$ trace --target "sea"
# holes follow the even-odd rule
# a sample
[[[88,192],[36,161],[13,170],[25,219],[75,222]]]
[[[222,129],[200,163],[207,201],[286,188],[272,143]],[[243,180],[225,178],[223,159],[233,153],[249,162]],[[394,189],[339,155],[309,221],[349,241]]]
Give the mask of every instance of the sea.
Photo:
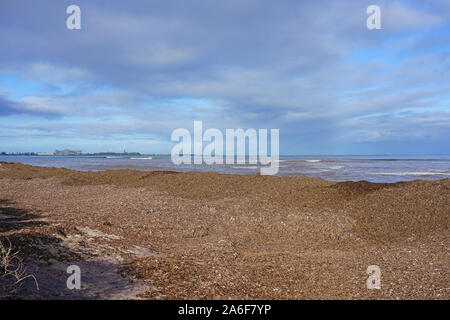
[[[287,156],[280,156],[278,176],[301,176],[318,177],[333,181],[362,181],[393,183],[401,181],[424,180],[433,180],[450,178],[450,155],[318,155],[291,155]],[[130,169],[146,171],[166,170],[183,172],[190,171],[198,171],[205,172],[210,171],[227,174],[255,174],[260,172],[259,165],[249,164],[247,159],[246,164],[216,164],[212,165],[202,164],[189,164],[175,165],[172,161],[170,155],[120,156],[24,156],[9,155],[0,157],[0,161],[15,162],[36,166],[64,168],[82,171],[92,171]]]

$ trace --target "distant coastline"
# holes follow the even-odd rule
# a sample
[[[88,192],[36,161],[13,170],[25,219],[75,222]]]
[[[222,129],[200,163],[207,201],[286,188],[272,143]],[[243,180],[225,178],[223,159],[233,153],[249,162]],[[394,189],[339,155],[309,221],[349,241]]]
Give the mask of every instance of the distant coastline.
[[[10,153],[4,152],[0,152],[0,155],[5,156],[131,156],[152,155],[150,154],[142,154],[138,152],[104,152],[88,153],[84,153],[80,150],[72,150],[67,149],[63,150],[55,150],[53,153],[49,152],[16,152]]]

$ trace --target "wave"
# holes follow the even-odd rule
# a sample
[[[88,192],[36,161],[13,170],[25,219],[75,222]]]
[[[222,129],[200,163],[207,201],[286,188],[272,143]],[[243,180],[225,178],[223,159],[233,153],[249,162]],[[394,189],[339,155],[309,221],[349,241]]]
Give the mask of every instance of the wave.
[[[154,159],[151,157],[147,157],[133,158],[133,157],[129,159],[131,160],[143,160]]]
[[[450,161],[449,159],[441,158],[435,158],[437,159],[429,158],[381,158],[377,159],[358,159],[356,160],[369,161],[400,161],[398,162],[407,161],[412,161],[410,162],[416,161],[418,162],[423,161],[427,162],[429,161],[442,162],[446,162]]]
[[[371,174],[389,175],[397,175],[401,176],[406,175],[415,175],[419,176],[424,175],[422,176],[431,175],[448,175],[448,173],[442,172],[381,172],[379,173],[373,173]]]

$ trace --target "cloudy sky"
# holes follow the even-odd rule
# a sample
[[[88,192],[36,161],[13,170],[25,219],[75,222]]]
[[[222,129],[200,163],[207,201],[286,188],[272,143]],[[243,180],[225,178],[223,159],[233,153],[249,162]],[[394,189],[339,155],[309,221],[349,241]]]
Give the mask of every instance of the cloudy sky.
[[[280,128],[280,150],[282,154],[450,154],[450,0],[370,0],[262,1],[250,0],[204,1],[132,0],[128,1],[62,0],[1,0],[0,7],[0,151],[50,151],[63,148],[80,149],[86,152],[127,150],[145,153],[169,153],[174,143],[170,142],[171,131],[182,127],[192,130],[194,120],[202,120],[205,128]],[[381,30],[368,30],[366,8],[373,3],[381,7]],[[71,3],[81,7],[81,30],[68,30],[66,9]]]

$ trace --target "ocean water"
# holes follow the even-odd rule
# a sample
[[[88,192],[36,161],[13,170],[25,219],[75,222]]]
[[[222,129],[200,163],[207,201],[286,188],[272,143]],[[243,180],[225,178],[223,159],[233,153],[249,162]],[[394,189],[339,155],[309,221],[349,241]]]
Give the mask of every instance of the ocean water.
[[[450,178],[450,156],[433,155],[407,156],[396,155],[362,156],[325,156],[280,156],[278,176],[302,176],[319,177],[333,181],[357,181],[364,180],[374,182],[387,182],[410,181],[419,179],[432,180]],[[83,171],[93,171],[123,169],[131,169],[147,171],[156,170],[191,171],[211,171],[229,174],[252,174],[260,172],[260,166],[252,164],[248,164],[218,165],[174,165],[171,160],[170,155],[153,155],[151,156],[116,156],[112,157],[100,156],[0,156],[0,161],[17,162],[37,166],[65,168]]]

